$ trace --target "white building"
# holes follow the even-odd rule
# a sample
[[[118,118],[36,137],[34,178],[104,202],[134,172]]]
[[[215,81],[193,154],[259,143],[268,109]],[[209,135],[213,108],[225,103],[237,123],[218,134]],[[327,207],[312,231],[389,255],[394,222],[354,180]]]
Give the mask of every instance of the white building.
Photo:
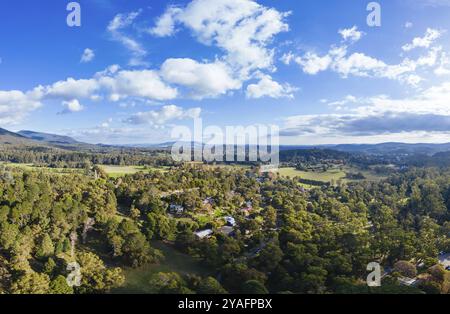
[[[228,217],[225,217],[225,221],[228,223],[226,224],[233,227],[236,226],[236,222],[234,218],[230,216],[226,216]]]
[[[211,237],[213,233],[213,230],[209,229],[205,229],[207,230],[198,231],[194,233],[199,239],[202,239]]]

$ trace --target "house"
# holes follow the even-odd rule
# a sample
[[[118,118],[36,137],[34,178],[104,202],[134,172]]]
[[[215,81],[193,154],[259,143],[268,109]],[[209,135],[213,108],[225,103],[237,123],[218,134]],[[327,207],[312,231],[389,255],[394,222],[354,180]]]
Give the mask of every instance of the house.
[[[230,216],[226,216],[228,217],[225,217],[225,222],[226,220],[227,225],[232,227],[236,226],[236,222],[234,218]]]
[[[205,229],[207,230],[198,231],[194,233],[196,237],[197,236],[200,239],[210,238],[212,236],[213,232],[213,230],[211,229]]]
[[[416,286],[422,281],[417,278],[399,277],[398,280],[400,284],[405,286],[412,287]]]
[[[211,197],[206,198],[203,202],[203,205],[213,205],[214,201],[215,200]]]
[[[180,205],[171,204],[169,208],[169,212],[172,214],[178,215],[182,215],[184,212],[184,207]]]

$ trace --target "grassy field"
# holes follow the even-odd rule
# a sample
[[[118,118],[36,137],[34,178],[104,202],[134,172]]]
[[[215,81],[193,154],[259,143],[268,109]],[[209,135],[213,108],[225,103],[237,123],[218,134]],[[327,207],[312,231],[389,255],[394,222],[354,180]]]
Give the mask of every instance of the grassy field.
[[[163,168],[150,167],[140,166],[121,166],[101,165],[100,167],[111,177],[115,178],[124,176],[130,174],[134,174],[142,171],[144,172],[152,170],[161,171],[167,171],[167,169]],[[10,163],[0,162],[0,165],[5,165],[5,166],[21,168],[21,169],[35,171],[44,171],[59,174],[84,173],[84,169],[61,168],[39,167],[32,164],[28,164]]]
[[[111,177],[119,177],[124,176],[130,174],[134,174],[145,170],[144,167],[140,166],[121,166],[101,165],[103,166],[99,166]]]
[[[195,274],[201,276],[210,276],[213,272],[201,264],[200,260],[194,258],[188,255],[179,252],[170,245],[160,241],[152,241],[151,246],[159,250],[164,254],[165,258],[160,264],[149,264],[138,268],[124,267],[118,264],[111,258],[107,242],[105,240],[98,231],[91,231],[88,238],[88,242],[84,244],[80,244],[80,250],[95,252],[105,263],[109,267],[116,267],[120,266],[123,270],[125,277],[125,282],[123,286],[112,291],[112,293],[119,294],[151,294],[155,292],[149,282],[153,274],[160,272],[176,272],[180,274]],[[124,219],[124,217],[117,215],[118,219]]]
[[[367,181],[378,181],[384,179],[385,177],[377,175],[375,173],[368,171],[362,171],[355,168],[347,167],[341,170],[339,169],[331,169],[327,171],[323,172],[303,171],[298,170],[294,168],[279,168],[278,173],[282,176],[288,176],[292,178],[299,177],[303,179],[310,180],[319,181],[329,183],[332,181],[336,181],[341,180],[345,182],[355,181],[345,179],[347,171],[348,172],[356,173],[361,172],[365,176]]]
[[[326,182],[331,182],[331,180],[337,180],[345,178],[346,174],[344,171],[336,170],[331,170],[324,172],[309,172],[297,170],[294,168],[279,168],[279,174],[283,176],[288,176],[292,178],[295,177],[300,177],[303,179],[319,181]]]
[[[232,169],[245,169],[243,170],[249,169],[252,167],[248,165],[236,164],[219,164],[217,165],[209,165],[204,167],[212,169],[216,168],[229,169]]]
[[[174,271],[183,274],[195,274],[201,276],[207,276],[212,274],[211,270],[201,264],[200,261],[188,255],[179,252],[169,245],[159,241],[152,242],[152,246],[162,251],[166,259],[160,264],[156,264],[146,265],[137,269],[127,268],[124,269],[126,280],[124,286],[113,292],[117,293],[150,294],[155,292],[149,284],[150,279],[153,274],[160,272],[170,272]]]
[[[53,173],[58,174],[66,174],[79,173],[83,173],[83,169],[62,168],[61,168],[39,167],[32,164],[28,164],[10,163],[0,162],[0,165],[4,165],[4,166],[20,168],[25,170],[34,171],[44,171]]]
[[[380,181],[387,178],[389,176],[380,175],[370,171],[361,171],[364,176],[366,177],[366,181],[371,181],[375,182]]]
[[[133,174],[140,172],[147,172],[151,170],[156,171],[168,171],[164,168],[149,167],[141,166],[120,166],[102,165],[101,167],[109,176],[114,178],[121,177],[126,175]]]

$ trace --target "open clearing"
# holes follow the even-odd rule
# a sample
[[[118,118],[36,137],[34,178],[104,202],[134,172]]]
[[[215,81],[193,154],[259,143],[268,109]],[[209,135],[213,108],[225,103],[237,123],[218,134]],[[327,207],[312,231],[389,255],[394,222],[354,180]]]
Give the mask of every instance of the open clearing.
[[[167,168],[161,167],[161,168],[145,166],[121,166],[103,165],[99,165],[110,177],[114,178],[121,177],[126,175],[133,174],[140,172],[159,171],[167,171]],[[53,173],[60,174],[84,173],[84,169],[66,168],[58,168],[42,167],[31,164],[10,163],[0,162],[0,165],[5,165],[5,166],[21,168],[21,169],[33,171],[44,171]]]
[[[303,179],[310,180],[325,182],[330,182],[333,180],[337,181],[337,180],[345,178],[346,174],[344,171],[336,170],[331,170],[324,172],[313,172],[301,171],[294,168],[280,168],[278,172],[283,176],[288,176],[292,178],[299,177]]]
[[[385,176],[381,176],[369,171],[362,171],[355,168],[347,167],[341,170],[339,169],[331,169],[327,171],[323,172],[307,171],[301,171],[294,168],[279,168],[278,173],[282,176],[288,176],[292,178],[296,177],[300,177],[302,179],[318,181],[329,183],[332,181],[336,181],[341,180],[345,182],[359,181],[361,180],[351,180],[345,179],[347,173],[357,173],[361,172],[365,176],[367,181],[379,181],[385,178]]]
[[[118,166],[104,165],[99,166],[108,174],[108,176],[115,178],[124,176],[137,173],[139,172],[160,171],[164,172],[167,171],[167,168],[161,167],[161,168],[145,166]]]
[[[179,252],[170,245],[159,241],[152,241],[152,247],[162,251],[165,257],[165,260],[159,264],[150,264],[135,269],[131,268],[124,268],[124,272],[126,280],[124,286],[114,291],[115,293],[138,294],[153,293],[155,292],[149,283],[150,280],[153,274],[160,272],[176,272],[180,274],[193,274],[201,276],[206,276],[211,275],[211,271],[208,268],[201,264],[200,260]]]
[[[32,164],[9,163],[4,162],[0,162],[0,165],[4,165],[4,166],[20,168],[25,170],[34,171],[42,171],[49,172],[57,174],[68,174],[79,173],[83,173],[83,169],[65,168],[56,168],[44,167],[36,166]]]
[[[104,165],[99,166],[111,177],[119,177],[131,174],[134,174],[142,171],[146,171],[147,169],[143,166],[120,166]]]

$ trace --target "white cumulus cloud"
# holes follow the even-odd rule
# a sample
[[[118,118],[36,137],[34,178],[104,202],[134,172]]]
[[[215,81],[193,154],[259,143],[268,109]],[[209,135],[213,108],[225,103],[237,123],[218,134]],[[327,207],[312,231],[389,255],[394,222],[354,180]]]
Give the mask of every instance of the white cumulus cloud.
[[[353,26],[352,28],[345,29],[341,29],[340,28],[339,33],[345,41],[347,41],[356,42],[360,40],[364,34],[363,32],[359,31],[357,26]]]
[[[110,100],[116,101],[131,97],[138,97],[155,100],[168,100],[176,98],[178,93],[176,89],[171,87],[164,83],[156,71],[148,70],[140,70],[130,71],[122,70],[111,76],[102,76],[97,79],[100,85],[108,90]]]
[[[167,105],[158,110],[155,110],[143,112],[139,112],[126,119],[124,122],[135,125],[138,124],[148,124],[155,127],[160,127],[167,123],[175,120],[194,119],[200,117],[201,112],[201,108],[184,109],[175,105]]]
[[[132,66],[137,66],[148,65],[143,59],[147,54],[147,52],[143,46],[137,40],[126,34],[125,34],[124,30],[132,25],[137,17],[140,15],[141,11],[137,11],[126,14],[117,14],[109,24],[107,28],[111,35],[113,39],[119,42],[130,51],[132,56],[128,63]]]
[[[262,76],[257,84],[252,84],[248,85],[246,92],[246,96],[249,98],[256,98],[256,99],[264,97],[277,98],[284,98],[282,97],[290,98],[294,98],[294,93],[296,89],[291,86],[287,84],[282,85],[275,81],[268,75],[262,75]]]
[[[406,44],[401,48],[405,51],[410,51],[416,48],[429,48],[435,41],[436,40],[442,36],[443,33],[444,32],[436,29],[428,28],[426,31],[425,35],[422,37],[417,37],[413,39],[412,43]]]
[[[33,111],[37,109],[42,106],[41,99],[42,93],[40,88],[27,92],[24,92],[16,90],[8,91],[0,91],[0,125],[13,125],[17,124],[21,122]]]
[[[81,57],[80,63],[88,63],[92,61],[95,57],[95,54],[93,50],[89,48],[86,48],[83,53]]]
[[[349,47],[345,44],[338,46],[332,46],[327,53],[321,55],[312,51],[308,51],[302,55],[294,57],[291,53],[282,58],[289,63],[293,61],[300,66],[304,73],[311,75],[315,75],[321,72],[329,70],[338,73],[341,77],[346,78],[352,76],[378,78],[385,78],[398,81],[415,87],[424,80],[418,72],[418,70],[432,70],[437,74],[446,74],[447,66],[447,59],[446,54],[441,46],[437,46],[429,47],[426,53],[415,59],[403,58],[398,64],[390,64],[361,52],[349,53]],[[350,32],[343,37],[351,36]]]
[[[175,27],[176,19],[177,15],[183,12],[180,8],[173,6],[169,6],[164,14],[157,19],[155,27],[154,27],[149,30],[150,34],[151,34],[157,37],[164,37],[173,35],[176,31]]]
[[[72,99],[74,100],[67,101],[63,101],[64,110],[59,113],[60,114],[66,114],[78,112],[79,112],[85,109],[84,108],[77,99]]]
[[[197,40],[204,44],[217,46],[225,52],[223,60],[239,73],[242,78],[247,78],[250,72],[256,70],[269,69],[273,67],[273,61],[274,51],[268,47],[275,35],[289,30],[289,26],[284,21],[289,14],[280,12],[275,9],[266,7],[251,0],[194,0],[184,7],[169,7],[163,15],[157,19],[155,27],[149,32],[160,37],[173,35],[176,31],[179,24],[190,30]]]
[[[217,61],[210,63],[200,63],[194,60],[187,58],[180,59],[169,59],[165,61],[161,68],[160,72],[165,81],[183,86],[188,87],[192,90],[192,97],[200,99],[207,97],[214,97],[225,94],[230,90],[233,90],[241,88],[241,82],[233,78],[228,67],[223,62]]]
[[[419,92],[411,97],[401,98],[394,98],[383,95],[359,98],[349,95],[343,99],[329,103],[338,113],[334,113],[311,115],[301,115],[286,117],[282,135],[288,137],[316,137],[332,139],[345,138],[358,138],[367,143],[371,137],[377,136],[385,141],[389,138],[411,137],[420,132],[431,138],[435,136],[448,137],[450,133],[450,108],[447,103],[450,98],[450,83],[446,82]]]

